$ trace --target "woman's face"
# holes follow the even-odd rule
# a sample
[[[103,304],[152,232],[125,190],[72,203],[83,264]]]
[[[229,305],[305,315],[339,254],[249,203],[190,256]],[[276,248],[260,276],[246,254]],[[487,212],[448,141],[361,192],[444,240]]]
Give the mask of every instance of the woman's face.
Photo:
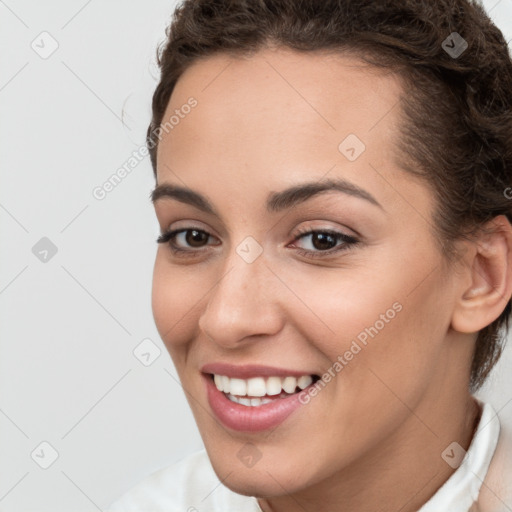
[[[282,49],[261,51],[246,59],[217,55],[193,64],[178,81],[162,123],[175,116],[172,129],[163,134],[158,151],[157,185],[166,187],[155,196],[155,207],[161,231],[184,230],[169,241],[184,252],[174,253],[168,243],[159,244],[154,272],[153,310],[157,328],[173,359],[215,471],[229,488],[244,494],[273,496],[297,491],[386,456],[408,435],[431,435],[422,421],[452,377],[447,339],[455,300],[454,280],[432,235],[433,196],[428,187],[397,166],[394,145],[398,140],[400,83],[391,75],[367,67],[353,57],[304,54]],[[325,377],[300,393],[286,392],[309,384],[308,376]],[[174,194],[175,187],[189,188],[195,195]],[[284,191],[308,184],[313,187],[285,195]],[[328,182],[337,183],[339,188],[319,191]],[[216,388],[213,373],[221,388],[232,391],[231,397]],[[204,198],[202,203],[190,200],[198,194]],[[255,398],[266,393],[262,404]]]

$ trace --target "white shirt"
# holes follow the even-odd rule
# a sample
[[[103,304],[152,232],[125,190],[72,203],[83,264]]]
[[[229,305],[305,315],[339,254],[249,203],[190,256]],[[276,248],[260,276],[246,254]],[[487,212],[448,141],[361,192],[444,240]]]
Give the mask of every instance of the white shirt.
[[[111,505],[108,512],[262,512],[255,498],[239,495],[230,490],[221,483],[214,472],[205,450],[203,449],[166,468],[159,470],[145,479]],[[498,417],[491,405],[485,402],[476,433],[460,465],[444,484],[418,512],[468,512],[473,503],[477,500],[481,485],[486,475],[498,441],[500,426]]]

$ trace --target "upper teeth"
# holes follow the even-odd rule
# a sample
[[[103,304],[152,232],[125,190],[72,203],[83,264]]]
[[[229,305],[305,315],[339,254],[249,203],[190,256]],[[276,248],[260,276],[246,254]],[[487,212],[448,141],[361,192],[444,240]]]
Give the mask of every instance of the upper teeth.
[[[230,378],[229,377],[215,374],[213,379],[218,390],[232,395],[241,396],[261,397],[267,395],[271,396],[280,394],[283,390],[287,393],[294,393],[297,386],[301,389],[304,389],[314,381],[310,375],[305,375],[298,378],[292,376],[288,376],[283,378],[275,376],[265,378],[261,377],[257,377],[248,379]]]

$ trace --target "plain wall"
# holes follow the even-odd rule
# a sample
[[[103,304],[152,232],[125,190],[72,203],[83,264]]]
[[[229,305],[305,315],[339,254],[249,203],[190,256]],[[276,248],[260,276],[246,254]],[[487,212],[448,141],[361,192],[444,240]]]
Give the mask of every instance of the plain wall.
[[[172,1],[16,1],[0,2],[0,46],[2,54],[0,80],[0,146],[1,150],[0,225],[2,235],[0,273],[0,390],[0,511],[81,512],[101,509],[143,477],[203,446],[173,367],[154,326],[150,305],[151,278],[158,228],[148,196],[154,183],[148,156],[135,166],[128,175],[101,200],[92,194],[143,145],[157,73],[154,56],[176,2]],[[512,423],[512,350],[509,346],[481,396],[495,406],[502,421]],[[509,41],[512,37],[512,0],[484,2]],[[150,366],[144,366],[132,352],[147,337],[162,353]],[[51,462],[52,449],[41,442],[49,443],[59,456],[47,470],[40,467]],[[45,58],[57,43],[56,52]]]

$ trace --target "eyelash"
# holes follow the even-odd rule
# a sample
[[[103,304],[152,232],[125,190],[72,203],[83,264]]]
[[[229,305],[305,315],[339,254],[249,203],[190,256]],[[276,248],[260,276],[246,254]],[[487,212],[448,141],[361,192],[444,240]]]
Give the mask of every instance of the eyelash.
[[[359,244],[359,240],[352,236],[340,232],[327,229],[316,229],[314,230],[308,229],[306,230],[300,230],[295,236],[294,241],[298,240],[312,234],[325,234],[335,237],[336,242],[340,241],[344,242],[341,245],[325,251],[311,251],[298,248],[297,252],[303,256],[311,258],[322,258],[332,256],[333,254],[348,250]],[[194,257],[200,250],[180,249],[173,244],[174,239],[178,234],[190,231],[196,231],[212,236],[204,230],[193,227],[187,227],[168,231],[162,234],[157,238],[156,242],[160,244],[168,243],[170,249],[174,255],[182,257]]]

